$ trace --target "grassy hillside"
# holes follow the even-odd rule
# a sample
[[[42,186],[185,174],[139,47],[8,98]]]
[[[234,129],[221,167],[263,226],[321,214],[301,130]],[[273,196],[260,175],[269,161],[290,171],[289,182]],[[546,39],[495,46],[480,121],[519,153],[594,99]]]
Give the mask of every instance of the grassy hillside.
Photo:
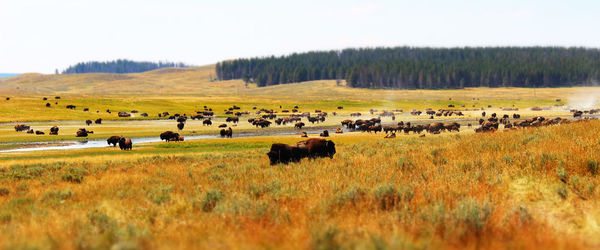
[[[402,109],[407,110],[429,108],[447,108],[449,104],[463,105],[467,108],[489,106],[527,108],[537,106],[546,107],[558,104],[574,104],[570,100],[589,100],[593,105],[599,92],[600,88],[589,87],[583,88],[547,88],[539,89],[517,88],[471,88],[460,90],[379,90],[357,89],[339,86],[333,81],[319,81],[280,85],[261,88],[238,81],[210,82],[210,76],[214,76],[214,66],[190,68],[170,68],[135,74],[85,74],[55,75],[25,74],[5,79],[0,79],[0,97],[12,97],[9,101],[0,98],[0,122],[67,120],[80,120],[101,118],[108,119],[119,119],[115,112],[108,114],[104,110],[121,111],[137,110],[151,114],[147,119],[156,119],[158,112],[183,113],[190,114],[206,105],[215,109],[218,113],[234,104],[248,110],[255,106],[260,108],[279,109],[280,104],[285,110],[299,104],[304,111],[319,109],[327,111],[336,111],[337,106],[343,106],[346,112],[356,111],[363,112],[372,108],[379,109]],[[77,110],[68,110],[64,107],[70,104],[78,106]],[[61,100],[54,100],[53,96],[61,96]],[[83,112],[82,108],[89,108],[91,112]],[[42,101],[42,97],[49,97],[49,101]],[[50,108],[45,107],[46,102],[51,104]]]
[[[135,145],[133,152],[124,152],[114,148],[78,150],[74,152],[56,151],[2,155],[3,167],[0,171],[0,247],[7,249],[21,248],[62,249],[89,248],[139,248],[162,249],[218,248],[223,249],[280,248],[333,249],[340,247],[368,249],[399,248],[421,249],[428,248],[474,249],[555,248],[587,249],[597,247],[600,221],[598,168],[600,121],[591,121],[565,125],[488,134],[459,135],[447,133],[437,136],[403,136],[391,140],[368,134],[332,135],[338,152],[333,159],[305,160],[298,164],[269,166],[265,153],[273,141],[293,143],[301,138],[292,136]]]

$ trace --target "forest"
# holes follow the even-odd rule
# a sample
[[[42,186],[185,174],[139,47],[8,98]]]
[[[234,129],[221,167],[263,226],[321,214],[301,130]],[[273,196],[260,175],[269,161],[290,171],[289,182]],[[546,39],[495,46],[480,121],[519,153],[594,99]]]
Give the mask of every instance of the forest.
[[[76,63],[78,64],[73,65],[62,71],[62,74],[92,73],[135,73],[148,71],[157,69],[161,68],[172,67],[185,67],[189,66],[183,63],[165,62],[140,62],[122,59],[117,60],[102,62],[95,61]]]
[[[382,47],[380,48],[365,48],[299,53],[276,57],[267,57],[245,58],[219,62],[216,67],[217,75],[220,80],[242,79],[246,82],[255,83],[259,86],[265,86],[316,80],[346,80],[347,86],[361,88],[418,89],[449,89],[469,87],[550,87],[590,85],[600,79],[600,49],[573,47],[569,48],[559,47],[476,47],[448,48]]]

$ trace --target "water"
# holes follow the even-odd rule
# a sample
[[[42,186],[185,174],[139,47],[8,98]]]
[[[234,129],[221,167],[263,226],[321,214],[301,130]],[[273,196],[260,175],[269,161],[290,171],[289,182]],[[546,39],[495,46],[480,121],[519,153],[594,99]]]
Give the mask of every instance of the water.
[[[49,150],[66,150],[79,149],[92,148],[113,147],[108,145],[106,139],[95,139],[93,140],[73,140],[54,142],[45,142],[23,143],[9,143],[4,145],[38,145],[35,147],[18,148],[12,149],[0,150],[0,152],[25,152]],[[248,133],[234,134],[233,137],[252,137],[261,136],[284,135],[297,135],[300,133],[296,131],[296,132],[265,133]],[[150,143],[162,141],[159,137],[140,137],[140,138],[131,138],[133,144]],[[219,135],[188,135],[184,137],[186,141],[191,140],[196,140],[218,138],[222,137]],[[310,131],[309,134],[314,133],[318,133],[321,131]],[[63,145],[54,145],[58,143]],[[170,143],[176,143],[175,141]]]

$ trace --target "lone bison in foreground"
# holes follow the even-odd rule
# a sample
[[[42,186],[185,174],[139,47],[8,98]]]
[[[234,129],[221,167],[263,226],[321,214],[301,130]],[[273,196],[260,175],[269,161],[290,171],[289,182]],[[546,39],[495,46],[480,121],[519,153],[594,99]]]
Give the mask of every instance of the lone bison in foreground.
[[[280,163],[287,164],[290,162],[299,162],[303,158],[305,158],[308,154],[308,149],[305,147],[300,147],[296,145],[290,145],[279,143],[273,143],[270,150],[267,154],[270,160],[270,165],[275,165]]]
[[[278,143],[272,144],[271,149],[267,154],[270,160],[271,166],[280,163],[286,164],[290,162],[297,162],[304,158],[308,157],[309,159],[320,157],[328,157],[332,158],[336,152],[334,141],[317,138],[312,138],[307,140],[298,142],[294,145],[289,145]]]
[[[121,137],[119,141],[119,146],[121,150],[131,150],[132,148],[132,143],[131,139],[127,138]]]
[[[120,141],[122,137],[120,136],[112,136],[107,139],[107,143],[108,145],[112,144],[114,148],[115,146],[116,148],[117,143],[119,143],[119,141]]]

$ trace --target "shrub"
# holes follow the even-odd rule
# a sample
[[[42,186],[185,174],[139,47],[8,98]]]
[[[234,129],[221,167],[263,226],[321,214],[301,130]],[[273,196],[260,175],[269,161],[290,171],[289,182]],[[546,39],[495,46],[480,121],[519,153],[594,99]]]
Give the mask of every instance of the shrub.
[[[563,199],[566,199],[568,195],[568,192],[565,185],[561,185],[557,190],[558,195]]]
[[[216,206],[219,201],[223,198],[223,193],[219,190],[214,190],[207,192],[205,198],[202,203],[202,208],[204,212],[211,212]]]
[[[72,191],[67,189],[63,191],[59,190],[55,190],[47,191],[40,199],[45,202],[49,203],[51,205],[57,205],[61,204],[64,200],[69,199],[73,195]]]
[[[4,187],[0,187],[0,196],[6,196],[10,194],[10,190],[8,188]]]
[[[587,168],[588,171],[593,175],[597,175],[599,171],[599,165],[597,161],[592,159],[589,159],[586,164]]]
[[[333,199],[330,203],[330,206],[338,207],[342,207],[346,205],[350,205],[354,206],[358,202],[362,200],[366,194],[366,193],[365,189],[355,186],[353,186],[344,192],[339,194],[335,197]]]
[[[170,191],[174,188],[171,186],[161,186],[154,189],[148,194],[148,198],[154,202],[154,203],[159,205],[166,201],[170,200]]]
[[[64,181],[76,183],[81,183],[83,180],[85,175],[89,173],[86,170],[78,168],[68,168],[64,174],[62,176],[62,180]]]
[[[414,195],[414,191],[410,188],[404,188],[396,189],[396,187],[392,185],[383,185],[376,188],[375,193],[375,198],[377,202],[382,210],[390,210],[395,207],[403,200],[408,202],[412,199]]]
[[[491,206],[485,202],[481,204],[477,201],[473,200],[465,200],[460,202],[454,211],[454,217],[461,223],[467,226],[467,227],[475,232],[480,232],[484,229],[487,222],[491,214],[492,210]]]
[[[325,231],[317,232],[312,233],[313,249],[322,250],[338,249],[342,249],[342,246],[340,242],[340,230],[335,227],[329,227],[324,230]]]

